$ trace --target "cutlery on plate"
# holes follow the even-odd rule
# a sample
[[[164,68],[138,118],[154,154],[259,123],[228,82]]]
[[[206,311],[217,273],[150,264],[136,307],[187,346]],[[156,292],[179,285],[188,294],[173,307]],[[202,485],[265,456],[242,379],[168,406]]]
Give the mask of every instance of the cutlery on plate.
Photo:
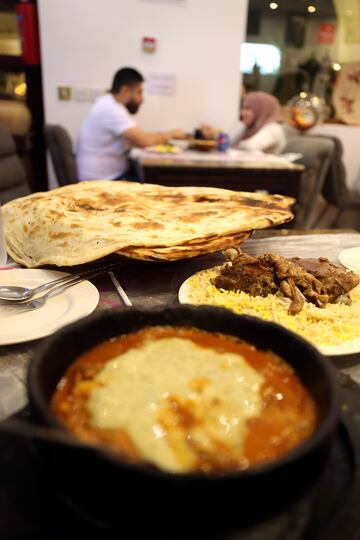
[[[72,280],[54,287],[49,291],[42,296],[36,298],[21,302],[6,302],[0,304],[1,311],[5,307],[5,317],[16,314],[22,313],[28,311],[33,311],[40,308],[44,306],[47,301],[52,297],[63,293],[66,289],[71,287],[87,279],[84,277],[79,277]]]
[[[67,283],[80,278],[86,279],[88,278],[95,277],[117,266],[120,263],[115,263],[105,266],[91,269],[78,274],[71,274],[51,281],[34,288],[30,288],[18,286],[6,285],[0,285],[0,299],[3,300],[19,302],[29,299],[38,294],[54,287],[58,285]]]

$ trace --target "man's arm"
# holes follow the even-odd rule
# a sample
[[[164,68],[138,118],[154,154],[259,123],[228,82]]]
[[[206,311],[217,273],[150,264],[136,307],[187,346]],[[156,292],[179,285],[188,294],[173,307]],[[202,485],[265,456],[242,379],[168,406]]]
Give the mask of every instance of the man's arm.
[[[138,127],[132,127],[122,133],[122,137],[133,146],[142,148],[148,146],[159,144],[164,144],[168,142],[172,138],[184,138],[185,134],[182,130],[176,129],[168,131],[153,133],[146,132]]]

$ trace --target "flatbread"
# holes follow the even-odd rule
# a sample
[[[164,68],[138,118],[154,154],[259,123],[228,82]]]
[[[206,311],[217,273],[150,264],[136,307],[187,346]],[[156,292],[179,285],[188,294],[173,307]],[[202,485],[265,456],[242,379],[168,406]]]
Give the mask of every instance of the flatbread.
[[[250,236],[253,231],[249,231],[218,238],[200,245],[192,244],[159,248],[144,248],[131,246],[118,251],[118,253],[125,256],[142,260],[157,261],[172,261],[199,256],[204,254],[226,249],[235,246],[239,245],[246,241]]]
[[[7,203],[2,209],[8,251],[14,260],[28,267],[36,267],[47,264],[62,266],[71,266],[93,261],[112,253],[126,251],[128,256],[141,254],[141,250],[153,250],[165,257],[165,252],[183,252],[184,258],[201,249],[201,252],[218,250],[219,240],[255,229],[262,229],[292,220],[291,206],[295,201],[290,197],[243,192],[207,187],[172,187],[123,181],[109,181],[101,180],[68,185],[48,192],[36,193]]]

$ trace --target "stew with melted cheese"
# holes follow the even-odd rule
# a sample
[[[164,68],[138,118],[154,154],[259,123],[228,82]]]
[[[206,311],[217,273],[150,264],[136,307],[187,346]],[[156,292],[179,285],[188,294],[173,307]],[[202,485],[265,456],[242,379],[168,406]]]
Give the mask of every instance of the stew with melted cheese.
[[[228,471],[242,469],[273,460],[295,447],[313,432],[317,424],[317,411],[313,400],[291,367],[282,359],[270,351],[265,352],[235,337],[182,327],[150,327],[106,341],[85,353],[70,366],[58,385],[51,404],[52,412],[69,430],[83,441],[104,445],[118,454],[121,459],[137,463],[147,463],[175,473]]]

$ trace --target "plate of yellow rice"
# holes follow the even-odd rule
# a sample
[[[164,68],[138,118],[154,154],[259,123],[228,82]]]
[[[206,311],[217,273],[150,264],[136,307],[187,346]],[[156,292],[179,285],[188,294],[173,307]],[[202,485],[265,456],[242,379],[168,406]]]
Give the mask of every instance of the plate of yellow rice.
[[[325,308],[320,308],[311,303],[306,301],[302,310],[296,315],[287,314],[291,300],[283,296],[280,292],[263,297],[259,296],[254,297],[242,291],[231,291],[217,288],[209,281],[219,273],[220,265],[209,269],[203,270],[189,277],[180,287],[178,295],[180,303],[188,303],[196,305],[204,304],[228,308],[236,313],[259,317],[264,320],[277,323],[300,335],[309,341],[325,355],[338,355],[351,354],[360,352],[360,285],[351,290],[350,295],[352,301],[351,305],[339,304],[327,304]]]

